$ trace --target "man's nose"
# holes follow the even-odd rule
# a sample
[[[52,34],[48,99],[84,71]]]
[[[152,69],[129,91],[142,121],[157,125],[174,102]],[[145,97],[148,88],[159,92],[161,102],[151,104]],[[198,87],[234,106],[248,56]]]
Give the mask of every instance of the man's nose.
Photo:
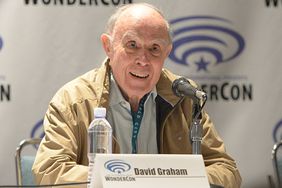
[[[144,66],[148,65],[150,61],[149,57],[149,53],[145,50],[147,49],[144,49],[140,50],[140,51],[138,55],[138,59],[137,63],[142,66]]]

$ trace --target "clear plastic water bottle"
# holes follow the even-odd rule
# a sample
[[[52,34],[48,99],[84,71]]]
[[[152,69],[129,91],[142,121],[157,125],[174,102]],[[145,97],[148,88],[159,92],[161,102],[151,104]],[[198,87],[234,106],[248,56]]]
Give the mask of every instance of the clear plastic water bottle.
[[[88,153],[89,165],[88,180],[91,184],[88,184],[88,188],[91,188],[93,183],[92,178],[93,180],[92,175],[94,167],[94,161],[96,152],[97,153],[112,153],[112,128],[108,121],[106,119],[106,109],[104,108],[95,108],[94,111],[94,119],[90,124],[88,130]]]

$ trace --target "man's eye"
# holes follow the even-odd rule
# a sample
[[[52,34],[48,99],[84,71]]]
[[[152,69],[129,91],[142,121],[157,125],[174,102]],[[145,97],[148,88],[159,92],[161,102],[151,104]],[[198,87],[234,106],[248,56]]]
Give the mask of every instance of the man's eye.
[[[161,49],[159,45],[154,45],[150,48],[150,52],[153,54],[151,55],[158,56],[161,54]]]
[[[137,45],[135,41],[129,41],[126,46],[128,48],[132,49],[137,48]]]

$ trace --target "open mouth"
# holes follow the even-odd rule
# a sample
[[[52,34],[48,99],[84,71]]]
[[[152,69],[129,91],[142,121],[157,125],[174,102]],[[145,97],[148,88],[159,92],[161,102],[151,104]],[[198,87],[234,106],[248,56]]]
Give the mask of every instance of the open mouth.
[[[131,72],[130,73],[131,75],[135,77],[144,79],[149,77],[149,74],[139,74]]]

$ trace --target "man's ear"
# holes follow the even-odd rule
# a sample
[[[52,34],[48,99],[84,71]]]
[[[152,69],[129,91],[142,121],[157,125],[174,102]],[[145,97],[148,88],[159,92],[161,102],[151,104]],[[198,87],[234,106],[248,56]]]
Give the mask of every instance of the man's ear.
[[[107,34],[103,33],[100,38],[103,45],[104,50],[109,58],[110,57],[111,57],[112,52],[111,43],[111,37]]]

